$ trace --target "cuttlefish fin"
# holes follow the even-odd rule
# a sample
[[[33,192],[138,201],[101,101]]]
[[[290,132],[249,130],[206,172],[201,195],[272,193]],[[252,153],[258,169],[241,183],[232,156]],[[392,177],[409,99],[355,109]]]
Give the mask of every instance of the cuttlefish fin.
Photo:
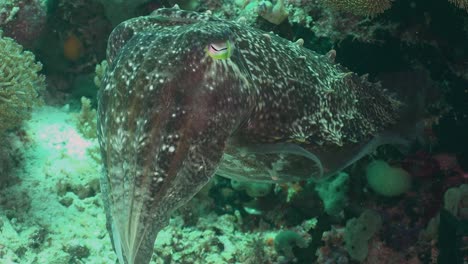
[[[294,143],[274,143],[272,144],[257,144],[242,146],[228,146],[225,151],[222,161],[216,173],[222,176],[239,180],[246,180],[276,182],[292,181],[297,180],[304,180],[312,178],[322,178],[324,174],[322,163],[318,157],[313,153]]]

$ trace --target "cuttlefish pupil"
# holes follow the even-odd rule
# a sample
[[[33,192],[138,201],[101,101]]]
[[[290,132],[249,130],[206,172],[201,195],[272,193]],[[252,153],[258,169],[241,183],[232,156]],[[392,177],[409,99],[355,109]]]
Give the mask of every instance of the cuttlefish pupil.
[[[222,48],[218,49],[220,48],[217,49],[212,43],[210,46],[213,50],[217,52],[227,50],[227,47]]]
[[[214,59],[227,59],[230,57],[231,53],[231,46],[229,41],[225,41],[227,42],[213,43],[209,44],[208,48],[207,46],[207,51],[208,55]]]

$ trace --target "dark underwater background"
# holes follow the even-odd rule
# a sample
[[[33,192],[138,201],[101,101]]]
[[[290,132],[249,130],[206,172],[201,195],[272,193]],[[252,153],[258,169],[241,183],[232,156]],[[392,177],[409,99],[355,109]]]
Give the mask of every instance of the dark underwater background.
[[[168,227],[159,233],[151,263],[260,263],[367,263],[372,264],[421,263],[468,264],[468,0],[463,0],[274,0],[270,1],[242,0],[165,0],[0,0],[0,151],[0,264],[19,263],[115,263],[116,259],[105,226],[105,218],[99,184],[101,160],[96,133],[96,97],[109,34],[116,25],[129,18],[149,14],[155,9],[177,5],[181,8],[203,12],[209,10],[216,16],[231,20],[243,19],[250,26],[273,32],[292,41],[303,38],[305,47],[322,54],[336,50],[336,62],[361,75],[368,74],[371,81],[378,82],[397,93],[423,88],[427,91],[422,133],[419,140],[403,151],[393,146],[383,146],[325,182],[294,182],[282,184],[262,184],[233,181],[217,176],[190,202],[174,214]]]

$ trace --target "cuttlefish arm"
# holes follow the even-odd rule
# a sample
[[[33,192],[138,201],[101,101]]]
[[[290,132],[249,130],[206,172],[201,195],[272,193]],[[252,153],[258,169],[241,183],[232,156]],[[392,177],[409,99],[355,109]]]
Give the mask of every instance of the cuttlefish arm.
[[[167,18],[147,17],[130,20],[117,27],[109,39],[108,54],[109,64],[99,93],[98,122],[98,134],[105,170],[102,180],[102,190],[107,216],[107,226],[120,263],[148,263],[151,259],[155,238],[160,229],[167,225],[171,213],[197,193],[209,180],[216,170],[223,153],[227,139],[251,110],[248,80],[244,77],[245,71],[237,66],[243,63],[224,59],[222,54],[215,52],[226,48],[227,32],[214,26],[213,31],[190,28],[190,18],[177,17],[185,27],[175,22],[169,24]],[[210,46],[216,50],[209,51]]]

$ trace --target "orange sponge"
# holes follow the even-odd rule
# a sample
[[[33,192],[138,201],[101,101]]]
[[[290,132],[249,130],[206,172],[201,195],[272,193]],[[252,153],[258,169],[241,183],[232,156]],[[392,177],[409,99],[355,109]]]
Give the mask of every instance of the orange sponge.
[[[63,47],[64,57],[71,61],[75,61],[79,59],[81,56],[83,52],[83,46],[81,40],[74,34],[70,34],[65,41]]]

